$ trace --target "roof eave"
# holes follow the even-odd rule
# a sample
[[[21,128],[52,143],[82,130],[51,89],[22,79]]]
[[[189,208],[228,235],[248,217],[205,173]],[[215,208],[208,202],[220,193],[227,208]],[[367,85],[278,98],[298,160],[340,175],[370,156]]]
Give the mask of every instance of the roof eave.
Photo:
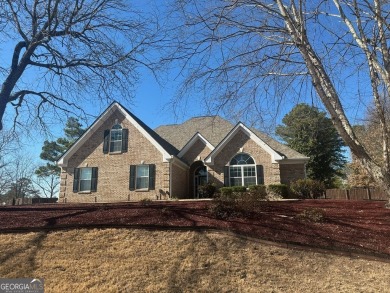
[[[209,165],[213,165],[215,156],[227,145],[237,132],[241,130],[243,131],[254,141],[268,153],[272,156],[271,157],[272,163],[277,163],[278,161],[283,159],[284,158],[261,139],[252,131],[248,128],[241,122],[239,122],[225,137],[215,148],[205,159],[205,163]]]
[[[213,145],[205,138],[198,132],[186,143],[186,144],[180,151],[177,156],[180,158],[182,158],[191,148],[195,143],[195,142],[199,140],[201,141],[212,151],[215,149]]]
[[[307,164],[310,159],[309,157],[303,157],[301,158],[284,158],[280,160],[276,160],[277,163],[280,164]]]
[[[78,140],[61,156],[57,162],[57,165],[61,167],[67,167],[68,160],[80,147],[83,143],[89,139],[92,135],[106,120],[106,116],[109,115],[110,111],[117,109],[122,112],[126,119],[130,121],[132,125],[136,127],[161,153],[163,162],[167,162],[171,159],[171,155],[132,117],[126,109],[117,102],[113,102],[97,119]]]

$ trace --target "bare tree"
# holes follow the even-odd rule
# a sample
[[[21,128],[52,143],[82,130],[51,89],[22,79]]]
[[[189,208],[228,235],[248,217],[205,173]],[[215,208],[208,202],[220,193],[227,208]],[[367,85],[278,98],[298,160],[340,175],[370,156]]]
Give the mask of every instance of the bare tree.
[[[90,102],[112,100],[115,93],[130,97],[132,86],[137,79],[136,67],[148,63],[144,49],[153,43],[154,37],[148,21],[142,16],[134,12],[127,1],[117,0],[5,0],[0,2],[0,37],[2,41],[1,49],[4,59],[7,48],[14,48],[8,65],[0,67],[0,130],[3,130],[4,114],[7,107],[14,107],[14,126],[18,124],[25,126],[27,122],[40,122],[43,126],[49,110],[58,115],[71,111],[83,113],[81,102],[89,99]]]
[[[272,112],[277,111],[289,97],[307,94],[314,92],[328,112],[337,130],[358,161],[384,189],[390,198],[390,174],[387,118],[384,110],[389,101],[379,96],[389,97],[390,87],[390,52],[388,39],[390,26],[390,4],[382,0],[364,1],[351,1],[335,0],[331,1],[279,0],[237,0],[227,1],[177,0],[175,10],[180,12],[169,17],[177,24],[180,19],[185,21],[176,27],[172,54],[167,56],[166,60],[184,61],[181,73],[186,76],[184,89],[200,86],[206,94],[204,102],[214,109],[225,109],[242,111],[248,113],[262,113],[272,106]],[[369,104],[369,99],[373,99],[378,119],[382,146],[381,165],[376,162],[355,134],[351,121],[346,112],[353,104]]]
[[[45,175],[46,176],[36,176],[36,178],[33,182],[38,186],[40,190],[46,198],[52,198],[56,196],[58,194],[59,190],[59,185],[60,183],[58,174],[54,172],[50,172],[49,169]]]
[[[38,191],[35,187],[33,183],[35,178],[34,172],[36,167],[34,163],[31,161],[31,157],[25,154],[15,152],[12,158],[7,165],[3,170],[6,175],[5,180],[0,180],[4,182],[0,186],[0,193],[3,197],[3,198],[8,200],[14,198],[18,198],[27,196],[38,195]]]
[[[17,141],[17,134],[14,132],[10,132],[2,131],[0,134],[0,195],[4,194],[7,190],[12,179],[10,168],[11,166],[13,155],[18,148],[16,143]]]

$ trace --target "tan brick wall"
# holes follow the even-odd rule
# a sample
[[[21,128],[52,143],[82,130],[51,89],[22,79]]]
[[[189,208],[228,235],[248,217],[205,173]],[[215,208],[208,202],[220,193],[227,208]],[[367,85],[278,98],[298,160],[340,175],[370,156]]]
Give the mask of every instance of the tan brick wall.
[[[285,184],[289,184],[293,181],[295,181],[299,179],[304,179],[305,177],[305,168],[304,164],[284,164],[280,165],[280,171],[282,180],[281,183]]]
[[[159,197],[160,190],[169,190],[169,163],[164,163],[162,155],[152,143],[147,140],[138,129],[136,129],[119,111],[115,111],[111,116],[90,138],[68,161],[68,166],[63,171],[61,178],[61,196],[60,201],[73,202],[104,202],[117,201],[138,200],[146,198],[155,199]],[[147,164],[156,164],[156,169],[155,190],[147,191],[129,191],[129,173],[130,165],[137,165],[142,163]],[[125,128],[129,128],[129,139],[128,152],[119,154],[103,154],[103,137],[105,129],[110,129],[115,123],[115,118]],[[98,167],[98,175],[97,192],[84,194],[80,193],[73,193],[73,179],[74,167]]]
[[[179,166],[174,163],[171,165],[172,171],[172,186],[171,190],[172,194],[170,195],[174,198],[178,198],[179,199],[184,198],[188,198],[188,190],[189,174],[188,170],[184,169],[182,168],[184,167]]]
[[[189,198],[189,185],[190,179],[189,170],[177,163],[163,162],[163,157],[156,147],[143,136],[141,132],[130,123],[119,111],[115,111],[111,116],[79,149],[68,161],[68,166],[62,170],[59,202],[105,202],[139,200],[146,198],[155,199],[168,199],[168,191],[172,191],[170,197],[183,198]],[[208,166],[209,181],[214,182],[219,186],[223,186],[223,167],[229,164],[232,157],[241,152],[246,153],[253,157],[255,163],[264,166],[265,184],[284,183],[304,177],[304,169],[303,164],[289,165],[282,165],[279,169],[279,164],[271,163],[271,156],[240,130],[230,142],[216,157],[214,161],[214,166]],[[129,173],[130,165],[143,164],[156,164],[155,190],[147,191],[129,191]],[[115,123],[116,118],[123,128],[129,129],[129,139],[128,152],[119,154],[103,154],[103,135],[105,129],[110,129]],[[73,193],[73,177],[74,168],[87,167],[98,167],[98,177],[97,192],[87,193]],[[198,140],[182,159],[189,165],[201,158],[202,160],[211,152],[203,142]],[[172,178],[168,175],[171,167]]]
[[[214,166],[209,167],[209,175],[210,180],[216,183],[220,186],[224,185],[223,184],[224,176],[224,166],[229,165],[231,159],[237,154],[242,152],[250,155],[255,161],[256,165],[263,165],[264,171],[264,182],[266,185],[271,184],[280,183],[280,173],[278,164],[273,164],[271,160],[271,155],[264,150],[252,140],[244,132],[240,131],[230,140],[228,145],[215,157],[214,162]]]
[[[192,146],[191,148],[181,159],[189,165],[196,161],[203,160],[209,155],[211,151],[203,141],[199,140],[197,140]]]

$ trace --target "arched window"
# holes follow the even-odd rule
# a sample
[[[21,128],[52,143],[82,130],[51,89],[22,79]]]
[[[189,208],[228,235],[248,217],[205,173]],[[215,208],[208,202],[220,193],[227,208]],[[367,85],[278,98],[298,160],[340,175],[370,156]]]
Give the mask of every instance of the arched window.
[[[117,124],[116,124],[111,128],[110,133],[110,152],[121,152],[122,150],[122,129],[121,125]]]
[[[257,183],[256,165],[252,157],[247,154],[241,153],[231,159],[229,169],[229,180],[230,186],[243,186],[256,185]]]
[[[120,124],[116,122],[112,127],[111,129],[105,129],[104,134],[103,153],[107,154],[108,153],[114,153],[127,152],[128,148],[128,129],[123,128]]]

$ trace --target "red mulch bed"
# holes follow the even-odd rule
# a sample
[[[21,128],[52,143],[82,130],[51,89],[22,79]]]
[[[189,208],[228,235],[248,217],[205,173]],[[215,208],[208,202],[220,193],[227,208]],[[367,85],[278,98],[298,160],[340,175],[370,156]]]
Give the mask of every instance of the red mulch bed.
[[[0,207],[0,232],[31,231],[78,228],[117,227],[167,229],[216,229],[235,232],[244,235],[277,242],[302,245],[312,247],[366,254],[390,258],[390,210],[384,208],[385,202],[365,201],[321,200],[303,200],[300,201],[264,202],[260,211],[248,216],[233,216],[224,220],[216,218],[209,210],[212,201],[184,201],[137,203],[91,204],[48,204],[29,206]],[[322,222],[305,221],[296,216],[305,210],[314,208],[322,209],[324,216]]]

